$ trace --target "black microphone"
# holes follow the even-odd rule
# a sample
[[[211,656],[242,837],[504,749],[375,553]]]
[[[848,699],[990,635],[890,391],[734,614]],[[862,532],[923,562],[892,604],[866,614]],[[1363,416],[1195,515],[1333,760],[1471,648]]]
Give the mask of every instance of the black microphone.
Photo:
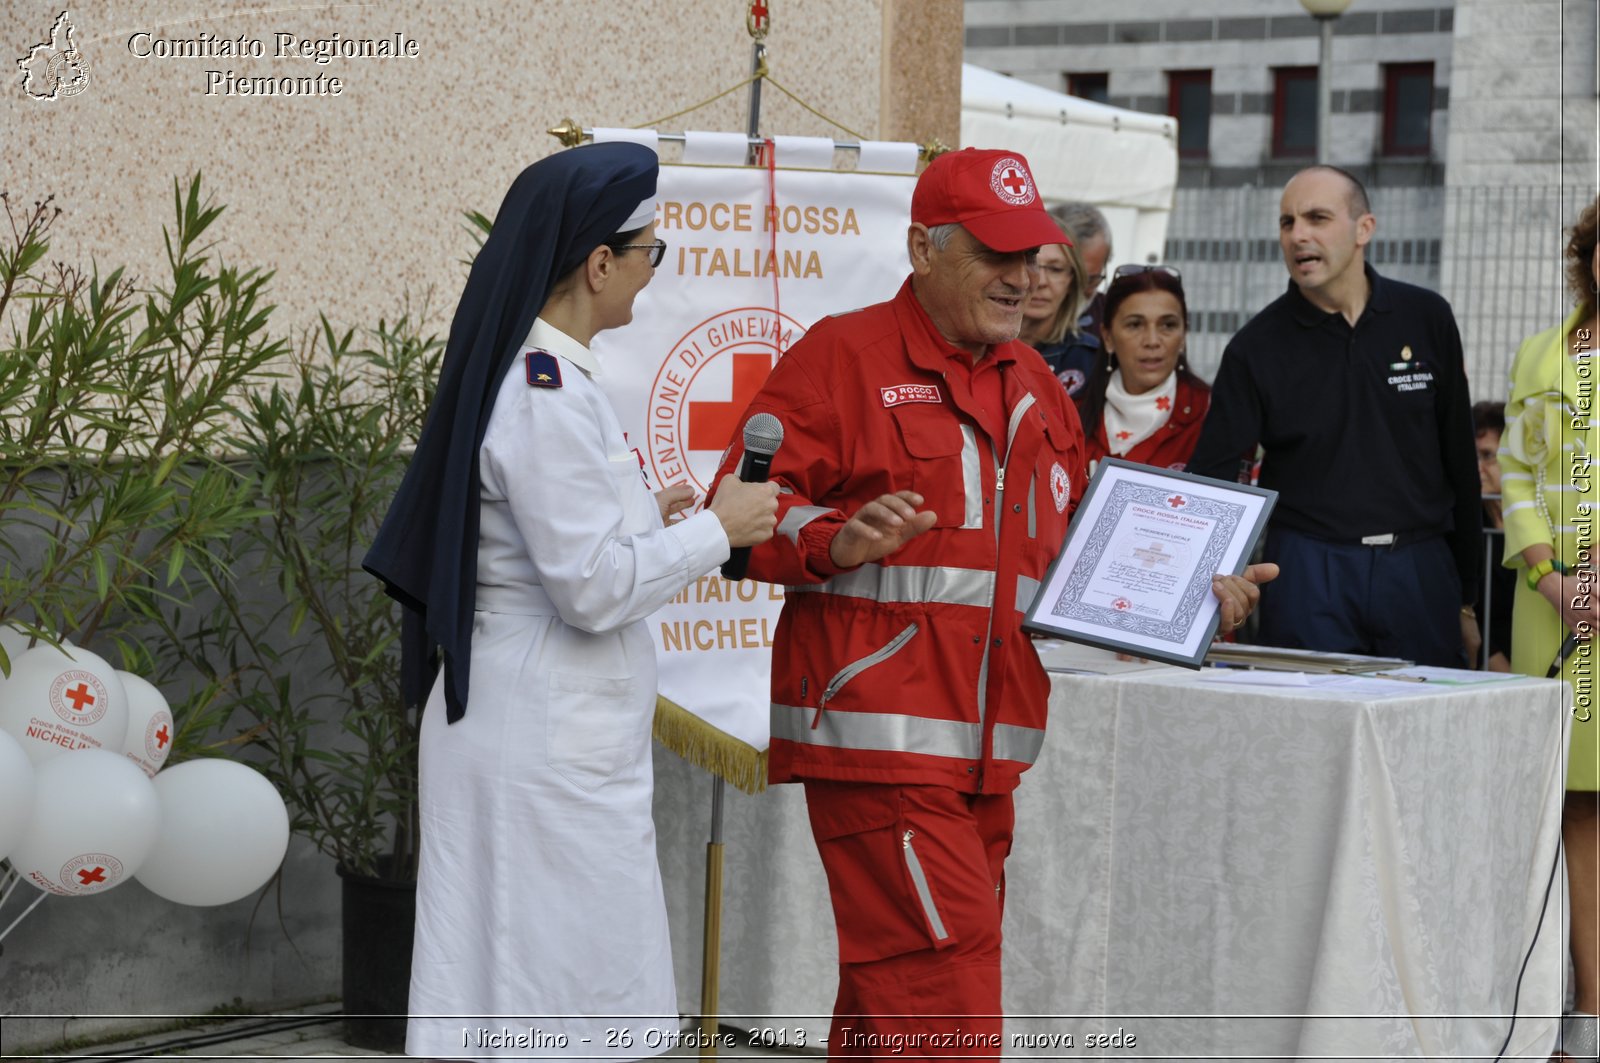
[[[1565,666],[1567,660],[1575,650],[1578,640],[1577,632],[1569,632],[1559,649],[1555,658],[1547,673],[1547,678],[1558,678]]]
[[[778,418],[769,413],[757,413],[751,417],[744,427],[743,436],[745,453],[737,476],[742,482],[763,483],[768,481],[773,458],[782,444],[784,433],[782,425]],[[721,566],[721,575],[732,581],[744,580],[750,558],[751,546],[732,548],[728,561]]]

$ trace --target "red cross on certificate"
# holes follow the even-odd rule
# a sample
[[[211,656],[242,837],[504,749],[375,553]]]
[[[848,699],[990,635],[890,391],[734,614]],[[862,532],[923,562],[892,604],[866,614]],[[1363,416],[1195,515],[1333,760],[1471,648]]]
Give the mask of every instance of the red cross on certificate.
[[[1187,504],[1187,500],[1180,495],[1176,495],[1171,497],[1167,500],[1170,507],[1174,508],[1178,508]]]
[[[77,686],[67,691],[65,695],[72,703],[75,711],[84,711],[86,705],[94,705],[95,699],[84,682],[80,682]]]

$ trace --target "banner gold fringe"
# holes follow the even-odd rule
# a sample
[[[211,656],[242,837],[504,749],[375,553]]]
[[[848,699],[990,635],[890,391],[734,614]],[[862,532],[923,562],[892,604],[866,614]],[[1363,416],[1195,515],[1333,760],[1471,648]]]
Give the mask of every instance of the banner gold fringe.
[[[658,695],[653,725],[653,737],[669,750],[698,767],[718,776],[745,793],[753,794],[766,790],[768,753],[730,735],[668,699]]]

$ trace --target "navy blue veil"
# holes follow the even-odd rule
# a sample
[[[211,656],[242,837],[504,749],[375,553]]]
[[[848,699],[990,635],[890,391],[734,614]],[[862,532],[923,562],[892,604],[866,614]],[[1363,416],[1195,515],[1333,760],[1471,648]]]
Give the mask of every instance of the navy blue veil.
[[[609,239],[656,189],[658,162],[654,151],[632,143],[606,143],[568,149],[532,164],[515,179],[496,214],[492,230],[474,262],[451,325],[438,386],[412,461],[363,564],[405,608],[402,636],[402,694],[408,706],[423,702],[437,672],[436,645],[445,666],[447,717],[452,723],[464,715],[469,687],[470,645],[476,586],[480,487],[478,453],[501,380],[558,280]]]

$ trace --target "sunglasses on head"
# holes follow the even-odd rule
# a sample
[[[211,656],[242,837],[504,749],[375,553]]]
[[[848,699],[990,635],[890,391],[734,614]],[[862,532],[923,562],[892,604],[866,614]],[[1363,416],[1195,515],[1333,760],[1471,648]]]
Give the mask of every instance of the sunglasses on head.
[[[1163,264],[1139,264],[1131,263],[1116,267],[1112,274],[1113,279],[1129,276],[1133,276],[1148,272],[1157,272],[1165,274],[1177,279],[1181,279],[1181,272],[1175,267]]]

